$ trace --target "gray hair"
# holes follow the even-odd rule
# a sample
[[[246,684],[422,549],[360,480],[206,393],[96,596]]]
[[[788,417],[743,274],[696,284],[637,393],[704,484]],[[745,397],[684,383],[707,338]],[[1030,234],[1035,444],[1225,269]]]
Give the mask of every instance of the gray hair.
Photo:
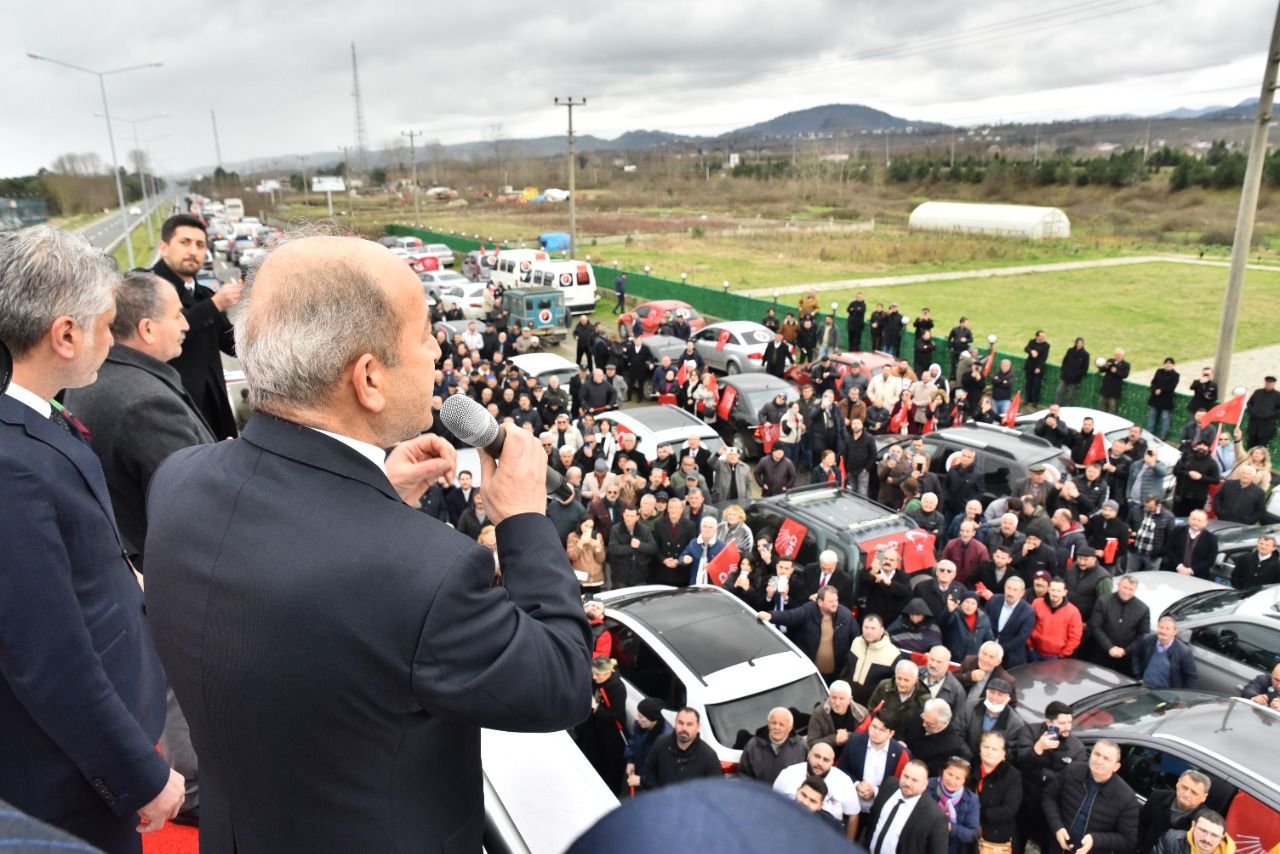
[[[933,712],[944,726],[951,722],[953,715],[951,707],[945,699],[935,697],[928,700],[924,703],[922,711],[925,713]]]
[[[1003,659],[1004,653],[1004,649],[998,642],[993,640],[984,642],[979,649],[980,652],[984,650],[992,654],[997,655]]]
[[[914,664],[914,662],[909,659],[900,659],[895,666],[895,674],[908,672],[914,675],[918,676],[918,666]]]
[[[278,272],[273,274],[282,278],[279,297],[259,306],[253,295],[259,271],[255,269],[246,283],[234,318],[236,347],[250,391],[250,406],[270,413],[293,406],[314,406],[324,401],[338,384],[346,366],[366,352],[391,368],[399,362],[398,343],[404,320],[371,273],[346,259],[334,259],[322,265],[316,263],[294,273]],[[280,242],[270,254],[301,238],[315,234],[307,231]]]
[[[82,237],[52,227],[41,225],[0,234],[0,339],[16,359],[28,354],[48,332],[53,321],[60,316],[70,316],[84,331],[87,344],[93,340],[93,320],[111,308],[120,274],[114,260],[93,247]]]
[[[838,563],[838,556],[837,552],[831,549],[826,549],[819,554],[819,564],[826,563],[834,564]]]
[[[773,716],[777,715],[785,719],[789,726],[794,726],[794,717],[791,711],[785,707],[775,707],[768,713],[768,718],[772,718]]]
[[[172,287],[169,283],[153,273],[142,271],[133,271],[125,275],[115,294],[116,306],[116,314],[110,327],[112,335],[118,340],[127,340],[136,335],[139,323],[145,319],[159,317],[163,310],[162,288]]]
[[[1195,769],[1188,769],[1181,774],[1179,779],[1185,778],[1202,787],[1207,794],[1211,789],[1211,780],[1207,775],[1200,771]]]

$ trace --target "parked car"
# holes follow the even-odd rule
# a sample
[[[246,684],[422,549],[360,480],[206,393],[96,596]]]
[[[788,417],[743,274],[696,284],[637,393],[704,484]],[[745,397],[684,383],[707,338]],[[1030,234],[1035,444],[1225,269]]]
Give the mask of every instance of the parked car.
[[[800,565],[816,563],[822,550],[830,549],[836,552],[839,566],[854,579],[856,595],[859,571],[878,545],[895,545],[902,557],[902,569],[910,574],[931,568],[935,564],[934,537],[921,529],[908,517],[864,496],[826,482],[793,489],[782,495],[757,499],[746,506],[747,523],[757,538],[764,536],[774,539],[786,520],[798,527],[799,543],[794,560]]]
[[[434,333],[444,330],[449,341],[452,342],[455,336],[460,335],[467,331],[468,324],[472,321],[466,319],[460,320],[443,320],[435,322],[432,328]]]
[[[1067,658],[1019,665],[1008,670],[1014,681],[1018,699],[1016,708],[1022,719],[1034,728],[1043,720],[1044,711],[1050,702],[1059,701],[1070,706],[1075,716],[1097,711],[1095,719],[1100,720],[1103,712],[1113,718],[1131,719],[1157,710],[1175,708],[1218,699],[1219,695],[1207,691],[1147,688],[1140,680],[1100,665],[1073,658]]]
[[[1239,850],[1268,851],[1280,841],[1280,784],[1275,769],[1280,766],[1280,739],[1276,739],[1280,713],[1241,698],[1219,698],[1186,706],[1145,709],[1142,705],[1108,705],[1084,712],[1073,720],[1073,733],[1089,747],[1103,738],[1119,744],[1121,755],[1120,775],[1143,800],[1158,789],[1173,790],[1181,773],[1191,768],[1205,773],[1212,781],[1206,806],[1226,816],[1228,833],[1242,846]]]
[[[706,326],[706,320],[689,304],[676,300],[655,300],[639,304],[631,311],[623,313],[618,320],[618,330],[620,339],[632,336],[635,320],[639,318],[643,328],[643,335],[655,334],[667,311],[674,313],[683,311],[692,330],[696,331]]]
[[[142,211],[141,207],[135,205],[128,208],[128,214],[131,216],[142,216]]]
[[[1165,571],[1141,571],[1129,574],[1139,583],[1138,596],[1148,607],[1150,612],[1151,630],[1155,630],[1159,617],[1178,603],[1197,601],[1201,598],[1212,596],[1229,589],[1220,584],[1194,576]]]
[[[1214,579],[1230,585],[1234,575],[1236,561],[1244,555],[1255,550],[1258,540],[1262,534],[1268,533],[1280,539],[1280,523],[1267,523],[1256,525],[1213,519],[1208,524],[1208,529],[1215,534],[1218,542],[1218,554],[1213,571]]]
[[[455,256],[453,250],[445,244],[439,243],[432,243],[424,246],[418,251],[423,254],[427,254],[435,256],[439,261],[440,265],[444,267],[450,267],[454,265],[455,261]]]
[[[1163,612],[1177,618],[1180,638],[1190,645],[1196,664],[1198,689],[1237,696],[1246,683],[1261,673],[1271,671],[1280,656],[1280,585],[1271,585],[1254,591],[1243,591],[1227,587],[1182,599]],[[1139,596],[1144,592],[1140,581]]]
[[[469,283],[450,286],[441,290],[441,303],[446,311],[456,309],[460,310],[466,319],[480,319],[486,312],[486,301],[488,286],[482,283]]]
[[[831,362],[839,377],[843,378],[851,368],[854,361],[860,362],[860,372],[870,378],[880,371],[883,366],[896,364],[898,360],[895,356],[876,351],[865,352],[842,352],[831,355]],[[792,364],[784,373],[785,378],[799,387],[811,382],[812,372],[822,360],[814,360],[806,364]]]
[[[1093,418],[1095,431],[1101,432],[1108,444],[1115,439],[1126,438],[1130,427],[1134,426],[1134,422],[1114,414],[1083,407],[1059,407],[1060,421],[1073,430],[1079,431],[1086,417]],[[1166,466],[1169,472],[1165,480],[1166,497],[1172,496],[1175,479],[1172,472],[1181,455],[1177,447],[1166,442],[1142,427],[1142,436],[1148,446],[1156,451],[1158,460]],[[1018,417],[1015,429],[1029,433],[1033,432],[1036,425],[1049,411],[1046,409]]]
[[[423,246],[422,242],[419,238],[411,236],[404,236],[386,235],[378,239],[378,243],[389,248],[406,250],[419,249]]]
[[[763,371],[763,353],[775,336],[769,329],[754,321],[726,321],[703,327],[692,335],[698,351],[708,368],[726,374],[734,374]]]
[[[762,455],[763,447],[756,433],[759,423],[758,412],[779,393],[784,394],[788,403],[799,398],[799,390],[790,382],[762,372],[724,377],[720,382],[720,402],[724,406],[725,395],[732,396],[727,418],[717,419],[716,428],[726,440],[738,446],[746,458],[753,459]]]
[[[1051,469],[1056,480],[1071,470],[1069,456],[1048,441],[1003,426],[969,423],[964,425],[931,432],[921,437],[931,460],[930,471],[944,478],[956,455],[965,448],[975,451],[975,465],[982,482],[981,500],[985,506],[993,500],[1010,495],[1012,484],[1028,476],[1031,465],[1041,464]],[[912,437],[890,435],[877,437],[879,459],[883,459],[893,444],[908,445]]]
[[[492,271],[492,261],[496,255],[492,252],[486,252],[479,250],[472,250],[465,256],[461,265],[461,272],[467,277],[474,281],[488,281]]]
[[[714,455],[724,442],[712,427],[696,416],[674,405],[645,404],[624,409],[607,410],[596,414],[597,421],[607,420],[613,423],[618,430],[625,430],[634,433],[637,438],[637,447],[650,462],[656,458],[658,445],[670,443],[674,450],[678,450],[691,434],[697,433],[705,447]]]
[[[455,286],[462,287],[471,284],[466,278],[457,272],[445,270],[435,270],[418,272],[418,277],[423,284],[425,292],[439,303],[441,299],[442,289]]]
[[[542,352],[544,353],[528,353],[514,356],[509,360],[523,375],[536,377],[541,385],[545,387],[552,376],[558,377],[561,388],[568,389],[570,381],[577,375],[578,367],[575,363],[556,353]]]
[[[597,595],[605,603],[605,628],[613,637],[613,655],[627,692],[627,719],[633,721],[639,701],[649,696],[661,700],[668,713],[687,705],[697,710],[702,719],[701,738],[715,750],[726,774],[735,774],[742,747],[762,725],[773,707],[789,707],[795,717],[797,730],[804,731],[812,708],[826,697],[826,687],[814,664],[774,627],[757,620],[753,610],[726,590],[711,586],[678,589],[662,586],[646,586],[611,591]]]

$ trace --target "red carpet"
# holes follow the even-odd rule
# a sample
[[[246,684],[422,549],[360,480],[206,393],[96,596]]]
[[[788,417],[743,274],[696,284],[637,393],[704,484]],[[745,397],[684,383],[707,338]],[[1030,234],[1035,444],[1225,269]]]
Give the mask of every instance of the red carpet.
[[[142,835],[144,854],[198,854],[199,849],[198,838],[198,829],[190,826],[167,823],[163,829],[157,832]]]

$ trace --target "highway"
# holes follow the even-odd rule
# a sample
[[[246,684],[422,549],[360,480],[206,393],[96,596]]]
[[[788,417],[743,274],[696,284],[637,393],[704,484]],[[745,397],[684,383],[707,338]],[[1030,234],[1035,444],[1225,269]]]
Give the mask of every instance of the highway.
[[[121,220],[124,214],[117,209],[114,213],[90,224],[78,231],[94,246],[105,249],[122,236],[122,225]],[[168,213],[177,200],[177,189],[167,189],[157,198],[149,199],[150,207],[143,210],[153,210],[159,207],[163,213]],[[143,217],[135,215],[128,218],[131,224],[136,224]],[[139,259],[140,264],[147,259]],[[137,206],[142,207],[139,201]]]

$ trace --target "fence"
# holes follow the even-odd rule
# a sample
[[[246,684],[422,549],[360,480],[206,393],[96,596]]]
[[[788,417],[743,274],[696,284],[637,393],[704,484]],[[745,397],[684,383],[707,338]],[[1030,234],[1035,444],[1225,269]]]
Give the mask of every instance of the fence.
[[[792,306],[735,293],[715,286],[700,286],[660,278],[637,271],[626,270],[628,295],[649,300],[674,299],[686,302],[703,314],[713,318],[760,321],[771,306],[783,317]],[[443,243],[461,254],[481,248],[481,241],[399,225],[386,225],[386,233],[399,236],[417,236],[425,242]],[[1148,412],[1147,402],[1149,390],[1145,385],[1127,381],[1117,408],[1118,415],[1145,426]],[[1101,374],[1092,369],[1079,385],[1074,401],[1077,406],[1096,407],[1100,393]],[[1171,417],[1170,436],[1176,444],[1176,438],[1189,419],[1188,407],[1190,395],[1180,392],[1175,394],[1175,404]],[[1025,381],[1025,356],[997,350],[996,361],[1007,359],[1012,363],[1015,380],[1015,391],[1023,389]],[[1042,402],[1051,402],[1060,380],[1060,366],[1051,363],[1046,365],[1042,391]],[[951,369],[950,353],[945,343],[946,329],[940,329],[935,336],[939,342],[933,358],[949,376]],[[903,331],[898,353],[909,362],[913,361],[915,339],[914,330],[907,326]],[[610,287],[616,274],[615,267],[593,263],[597,282],[604,288]],[[1273,459],[1280,459],[1280,436],[1269,445]],[[1058,360],[1070,342],[1059,342],[1054,351]],[[844,313],[835,315],[843,339],[845,332]],[[983,335],[976,334],[976,343],[980,346],[986,343]],[[818,314],[818,323],[822,322],[825,314]]]

